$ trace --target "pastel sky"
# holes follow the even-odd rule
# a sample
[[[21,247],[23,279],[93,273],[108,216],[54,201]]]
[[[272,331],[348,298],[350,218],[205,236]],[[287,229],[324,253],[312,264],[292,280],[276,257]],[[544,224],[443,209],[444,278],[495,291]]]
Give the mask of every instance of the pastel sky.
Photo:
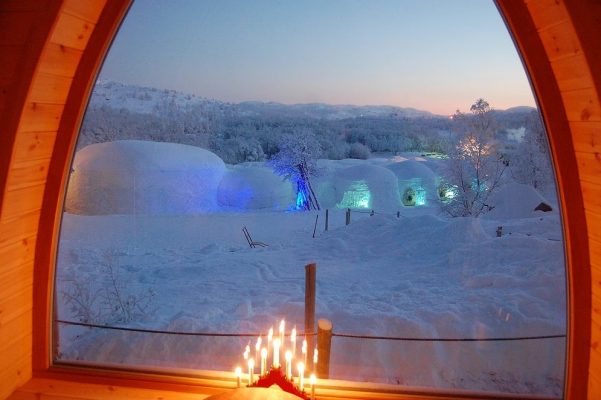
[[[125,83],[172,89],[229,102],[252,100],[297,103],[323,102],[333,104],[394,105],[431,111],[440,114],[452,114],[456,109],[467,110],[476,98],[483,97],[495,108],[502,109],[520,105],[534,106],[535,102],[520,59],[500,15],[492,1],[484,0],[168,0],[136,0],[112,46],[100,76]]]

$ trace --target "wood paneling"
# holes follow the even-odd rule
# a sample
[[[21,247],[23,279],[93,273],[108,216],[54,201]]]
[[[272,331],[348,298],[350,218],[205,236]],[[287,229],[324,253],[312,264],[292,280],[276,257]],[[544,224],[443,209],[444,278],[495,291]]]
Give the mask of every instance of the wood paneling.
[[[16,160],[29,160],[29,161],[42,159],[49,160],[52,154],[55,142],[56,132],[50,132],[22,132],[17,139],[16,137],[14,156]]]
[[[30,102],[24,108],[20,126],[19,127],[19,132],[31,132],[42,131],[47,132],[52,131],[56,132],[60,123],[60,119],[62,115],[63,105],[34,103]]]
[[[40,61],[40,72],[65,77],[72,78],[79,63],[83,52],[82,50],[70,48],[62,44],[58,43],[50,42],[43,50]]]
[[[62,12],[59,16],[57,23],[60,29],[55,29],[50,39],[54,43],[60,44],[64,46],[76,49],[83,50],[85,49],[94,27],[92,23],[76,16]]]
[[[110,400],[125,399],[147,399],[200,400],[205,398],[209,395],[161,390],[155,390],[135,388],[120,386],[93,384],[86,384],[64,381],[59,381],[48,379],[36,379],[24,386],[20,391],[10,398],[10,400],[34,400],[61,399],[65,400],[78,399]]]
[[[566,105],[566,110],[569,121],[601,121],[601,109],[595,89],[591,87],[591,88],[563,91],[563,99]]]
[[[63,105],[65,104],[68,92],[73,79],[54,74],[49,74],[40,72],[36,76],[29,97],[30,101],[37,104],[42,103],[46,104]]]
[[[552,67],[556,74],[559,86],[565,91],[583,89],[591,88],[590,87],[592,81],[587,62],[583,55],[580,54],[575,56],[562,58],[552,62]]]

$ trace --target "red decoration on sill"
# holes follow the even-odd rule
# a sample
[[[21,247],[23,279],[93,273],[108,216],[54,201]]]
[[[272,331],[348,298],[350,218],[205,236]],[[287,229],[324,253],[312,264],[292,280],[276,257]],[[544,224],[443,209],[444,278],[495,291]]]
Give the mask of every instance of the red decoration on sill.
[[[271,368],[269,372],[251,385],[249,387],[259,387],[268,388],[275,384],[279,386],[283,391],[290,393],[296,396],[305,400],[311,400],[304,390],[299,390],[294,384],[291,380],[287,379],[281,368]]]

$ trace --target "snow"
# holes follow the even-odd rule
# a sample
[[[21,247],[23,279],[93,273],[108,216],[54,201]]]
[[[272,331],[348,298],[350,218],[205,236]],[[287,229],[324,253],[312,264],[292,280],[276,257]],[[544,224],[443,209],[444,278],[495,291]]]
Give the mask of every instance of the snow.
[[[217,188],[226,170],[224,163],[219,157],[207,150],[192,146],[170,143],[130,140],[124,140],[90,145],[77,152],[73,164],[66,201],[66,211],[70,213],[92,215],[117,214],[169,213],[173,214],[209,211],[217,208]]]
[[[295,202],[295,194],[291,183],[276,175],[273,170],[262,165],[255,165],[258,163],[248,163],[243,165],[231,166],[228,172],[222,179],[219,185],[218,194],[218,202],[220,206],[237,210],[255,210],[259,209],[280,210],[284,210],[290,208]]]
[[[111,253],[114,272],[126,293],[134,295],[150,288],[157,298],[147,316],[129,322],[129,326],[155,329],[212,332],[264,332],[282,318],[302,330],[304,318],[304,264],[317,262],[317,317],[332,320],[335,333],[422,338],[481,338],[565,334],[565,271],[560,219],[556,208],[550,213],[531,212],[540,197],[523,185],[509,185],[497,196],[498,206],[484,218],[445,218],[438,215],[403,212],[401,218],[387,211],[398,211],[402,164],[431,180],[431,174],[414,163],[429,164],[409,155],[399,156],[397,166],[389,159],[320,161],[322,176],[314,183],[329,211],[329,231],[324,231],[324,212],[285,212],[276,208],[262,208],[285,193],[281,181],[274,178],[266,168],[253,163],[227,168],[205,151],[197,152],[180,145],[160,158],[152,152],[163,148],[115,142],[105,149],[91,146],[77,155],[69,196],[81,198],[78,209],[99,194],[99,188],[86,194],[86,181],[76,179],[79,170],[100,174],[98,167],[107,168],[110,176],[96,175],[101,183],[119,183],[124,191],[118,196],[125,201],[131,187],[121,181],[125,173],[143,174],[142,164],[157,189],[149,187],[135,198],[150,212],[118,215],[64,215],[58,258],[58,317],[72,321],[74,312],[62,296],[76,281],[93,296],[108,282],[102,268]],[[430,342],[366,340],[333,337],[330,372],[331,378],[409,386],[562,396],[566,339],[495,342]],[[248,339],[141,334],[61,325],[60,359],[96,362],[229,371],[242,362],[242,351]],[[358,182],[368,186],[376,215],[353,211],[350,225],[345,225],[345,210],[334,207],[343,200],[345,191]],[[199,188],[161,170],[179,170],[190,163],[194,174],[208,167],[220,178],[209,183],[198,180]],[[210,212],[191,212],[178,200],[191,192],[200,199],[212,192],[221,204]],[[187,214],[165,213],[164,207],[150,213],[153,195],[167,190],[177,208]],[[266,195],[239,203],[234,192],[240,188],[261,186],[274,188]],[[242,234],[241,228],[246,225],[254,238],[270,246],[250,249]],[[495,236],[498,225],[503,225],[503,237]],[[140,160],[131,159],[134,149],[142,155]],[[312,233],[319,213],[316,238]],[[95,151],[111,158],[95,158]]]
[[[500,188],[498,192],[491,194],[490,203],[495,206],[489,213],[485,214],[486,218],[499,219],[506,219],[527,218],[543,214],[543,211],[535,211],[535,208],[542,202],[549,204],[555,209],[556,207],[550,201],[546,199],[532,187],[528,185],[516,183],[510,183]]]

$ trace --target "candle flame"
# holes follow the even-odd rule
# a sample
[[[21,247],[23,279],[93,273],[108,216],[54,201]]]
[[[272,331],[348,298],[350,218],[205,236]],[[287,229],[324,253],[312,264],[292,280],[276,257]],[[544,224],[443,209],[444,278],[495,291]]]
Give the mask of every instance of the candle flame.
[[[305,354],[307,353],[307,340],[305,340],[307,339],[303,340],[302,349],[302,353]]]
[[[255,347],[256,351],[260,351],[259,350],[261,347],[262,340],[261,336],[259,336],[256,343]]]
[[[313,358],[313,362],[316,363],[318,362],[318,350],[316,349],[315,348]]]
[[[292,355],[291,351],[287,350],[289,351],[286,351],[285,356],[286,361],[291,361],[292,357]]]
[[[254,359],[252,358],[248,360],[248,365],[249,369],[253,369],[254,367]]]
[[[300,374],[301,374],[305,371],[304,370],[305,367],[303,362],[299,362],[297,365],[297,368]]]
[[[241,367],[236,367],[235,370],[235,374],[237,378],[240,378],[242,373],[242,371]]]
[[[296,327],[294,327],[291,332],[291,340],[294,342],[296,342]]]
[[[267,350],[264,346],[261,350],[261,356],[262,358],[266,358],[267,356]]]
[[[268,341],[271,341],[273,337],[273,328],[272,326],[269,330],[268,335]]]
[[[316,381],[316,377],[314,373],[313,372],[310,376],[310,383],[312,386],[315,385]]]
[[[280,333],[284,333],[285,329],[285,321],[282,319],[279,326],[279,331]]]

